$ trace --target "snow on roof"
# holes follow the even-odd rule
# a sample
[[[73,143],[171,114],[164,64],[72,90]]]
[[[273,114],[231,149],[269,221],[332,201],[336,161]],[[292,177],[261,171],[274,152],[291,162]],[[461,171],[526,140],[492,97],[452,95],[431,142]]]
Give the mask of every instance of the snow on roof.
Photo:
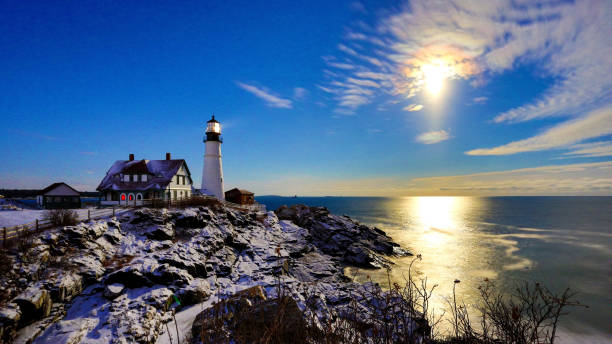
[[[63,182],[56,182],[43,189],[39,192],[39,195],[43,195],[63,185],[64,185],[73,191],[78,194],[80,194],[80,192],[73,188],[69,185]]]
[[[97,191],[112,190],[145,190],[165,188],[172,180],[181,166],[185,167],[188,176],[191,181],[190,172],[184,159],[175,159],[171,160],[140,160],[136,161],[122,160],[116,161],[110,168],[98,187]],[[146,174],[148,177],[146,182],[124,182],[121,176],[123,174]]]

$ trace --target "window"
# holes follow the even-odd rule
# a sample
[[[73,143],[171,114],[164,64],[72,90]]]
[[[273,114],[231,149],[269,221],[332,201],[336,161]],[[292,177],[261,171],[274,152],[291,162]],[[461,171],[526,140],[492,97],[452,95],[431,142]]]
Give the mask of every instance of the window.
[[[175,189],[174,191],[173,194],[174,192],[173,197],[175,199],[177,199],[177,192]]]
[[[126,199],[126,195],[125,194],[121,194],[121,201],[125,201]]]
[[[146,182],[147,180],[147,176],[148,175],[144,174],[142,175],[141,176],[141,182]]]
[[[130,175],[126,175],[128,174],[124,175],[124,182],[129,182],[130,180]]]
[[[133,200],[133,196],[131,193],[129,196],[129,201],[132,201]]]

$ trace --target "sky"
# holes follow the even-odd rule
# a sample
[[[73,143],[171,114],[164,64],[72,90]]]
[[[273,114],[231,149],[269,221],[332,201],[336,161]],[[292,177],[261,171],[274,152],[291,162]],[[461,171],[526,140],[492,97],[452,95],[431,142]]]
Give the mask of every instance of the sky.
[[[139,159],[164,159],[166,151],[176,158],[186,159],[196,186],[201,184],[205,123],[213,113],[222,124],[225,188],[241,187],[263,194],[293,195],[398,196],[423,195],[612,195],[612,20],[612,2],[603,0],[565,1],[311,1],[290,1],[151,1],[144,3],[121,1],[0,1],[0,188],[40,188],[62,180],[82,191],[93,191],[114,161],[127,159],[131,152]]]

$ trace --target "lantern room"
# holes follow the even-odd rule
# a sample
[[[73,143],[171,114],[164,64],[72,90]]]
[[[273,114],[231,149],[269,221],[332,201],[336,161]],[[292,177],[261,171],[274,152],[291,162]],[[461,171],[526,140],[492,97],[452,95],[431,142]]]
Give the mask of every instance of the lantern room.
[[[220,124],[215,118],[213,114],[211,121],[210,119],[207,123],[206,132],[206,137],[203,142],[210,141],[222,141],[220,136],[221,132],[221,128]]]

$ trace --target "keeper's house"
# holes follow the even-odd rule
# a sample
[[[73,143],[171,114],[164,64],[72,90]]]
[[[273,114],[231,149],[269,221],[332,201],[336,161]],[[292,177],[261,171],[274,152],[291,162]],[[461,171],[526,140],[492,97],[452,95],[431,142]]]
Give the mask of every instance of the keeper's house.
[[[115,162],[108,171],[106,175],[97,188],[101,193],[101,205],[125,205],[129,206],[142,205],[144,199],[151,199],[174,200],[183,199],[191,196],[192,186],[191,175],[185,159],[171,159],[171,153],[166,153],[166,160],[134,160],[134,154],[129,154],[129,160],[120,160]]]
[[[37,196],[37,205],[42,208],[47,209],[64,209],[81,208],[81,197],[80,192],[76,190],[67,184],[62,182],[52,184],[39,192]]]

